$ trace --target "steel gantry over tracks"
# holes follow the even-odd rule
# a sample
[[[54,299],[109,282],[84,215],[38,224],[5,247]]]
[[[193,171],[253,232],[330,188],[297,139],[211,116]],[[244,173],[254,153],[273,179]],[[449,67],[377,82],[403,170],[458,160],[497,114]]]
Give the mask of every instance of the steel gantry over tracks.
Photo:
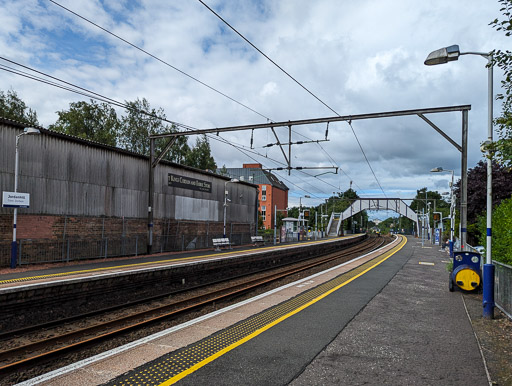
[[[185,136],[207,134],[217,134],[225,132],[264,129],[280,127],[288,127],[290,138],[288,142],[288,153],[287,157],[281,144],[281,149],[288,165],[286,169],[291,171],[291,127],[295,126],[344,121],[350,122],[357,120],[363,120],[414,115],[418,116],[441,135],[461,153],[461,195],[460,210],[462,251],[466,249],[467,219],[467,154],[468,132],[468,113],[472,105],[460,105],[456,106],[439,107],[363,114],[339,116],[267,123],[226,127],[194,130],[152,135],[150,137],[149,185],[148,204],[148,254],[152,248],[153,214],[154,169],[163,158],[170,148],[180,136]],[[460,145],[424,115],[429,114],[446,113],[449,112],[462,112],[462,132]],[[155,139],[169,138],[161,154],[155,156]]]

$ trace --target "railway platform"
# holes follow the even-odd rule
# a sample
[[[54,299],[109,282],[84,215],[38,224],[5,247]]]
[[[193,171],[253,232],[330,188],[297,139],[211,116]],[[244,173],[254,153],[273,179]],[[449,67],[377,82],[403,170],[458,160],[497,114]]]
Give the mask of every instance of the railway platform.
[[[297,243],[287,243],[255,247],[251,245],[245,245],[236,247],[231,250],[216,251],[211,249],[177,252],[170,252],[121,258],[100,259],[85,261],[77,261],[69,263],[54,263],[24,266],[13,270],[9,268],[0,269],[0,288],[17,287],[27,284],[45,283],[59,280],[77,278],[90,278],[96,276],[110,274],[119,274],[142,269],[157,269],[161,267],[169,267],[186,264],[200,263],[208,260],[228,258],[244,255],[259,254],[271,251],[277,251],[291,248],[298,249],[306,246],[331,242],[339,240],[356,238],[362,236],[357,234],[340,237],[304,241]]]
[[[407,238],[376,252],[250,299],[171,329],[27,381],[21,385],[92,385],[167,384],[198,385],[214,384],[225,385],[338,385],[343,384],[444,385],[489,384],[486,369],[460,292],[449,293],[448,288],[448,274],[445,268],[449,256],[437,246],[423,248],[416,238]]]

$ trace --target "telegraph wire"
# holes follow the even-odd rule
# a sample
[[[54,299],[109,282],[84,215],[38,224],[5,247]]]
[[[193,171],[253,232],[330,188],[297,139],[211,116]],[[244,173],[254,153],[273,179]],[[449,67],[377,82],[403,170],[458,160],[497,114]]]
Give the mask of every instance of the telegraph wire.
[[[139,112],[145,115],[171,124],[177,127],[181,127],[187,130],[193,130],[193,127],[152,114],[143,110],[135,109],[127,104],[86,89],[63,80],[44,73],[40,71],[0,56],[0,59],[19,66],[62,83],[61,84],[24,72],[5,65],[0,65],[0,69],[9,72],[59,88],[94,99],[133,111]]]
[[[67,11],[72,14],[120,40],[134,48],[140,51],[180,73],[185,76],[219,94],[243,107],[264,118],[270,120],[269,118],[239,101],[220,91],[200,80],[189,74],[154,55],[149,52],[125,39],[118,35],[99,25],[64,6],[53,0],[48,0],[52,3]]]
[[[207,84],[163,60],[140,47],[90,20],[53,0],[48,0],[52,3],[70,13],[116,38],[147,55],[171,68],[197,82],[215,92],[251,111],[271,122],[274,121],[255,110]],[[246,39],[232,27],[229,26],[245,40],[277,66],[289,76],[292,76],[282,69],[256,47]],[[293,80],[303,87],[312,95],[337,115],[339,115],[322,101],[292,77]],[[327,155],[329,159],[333,160],[333,158],[319,145],[321,148]],[[294,133],[307,137],[293,130]],[[338,166],[334,160],[334,165]],[[202,4],[209,8],[206,4]],[[219,18],[220,16],[216,14]]]
[[[268,60],[291,79],[308,93],[332,112],[338,116],[342,116],[340,114],[328,105],[285,70],[268,56],[257,47],[223,18],[209,6],[201,0],[197,0],[226,25],[239,36],[258,52]],[[387,197],[374,171],[354,130],[352,126],[349,121],[349,124],[356,139],[360,149],[374,177],[382,191],[385,196]]]
[[[62,83],[62,84],[37,76],[31,74],[2,64],[0,64],[0,69],[20,76],[46,84],[71,92],[123,108],[138,112],[150,117],[164,121],[178,127],[183,128],[188,131],[193,130],[197,130],[197,128],[166,119],[142,110],[135,109],[126,104],[76,85],[45,73],[0,56],[0,59],[37,73],[48,77]],[[249,156],[236,145],[221,137],[217,137],[212,135],[207,135],[212,139],[231,145],[245,155],[257,162],[256,158]],[[285,178],[281,177],[284,180],[311,195],[316,196],[316,194],[307,191]],[[251,152],[266,158],[278,164],[285,164],[254,151]],[[327,185],[334,186],[329,183],[317,177],[316,177],[302,171],[300,172],[304,174],[316,178]],[[308,182],[308,185],[314,186]]]

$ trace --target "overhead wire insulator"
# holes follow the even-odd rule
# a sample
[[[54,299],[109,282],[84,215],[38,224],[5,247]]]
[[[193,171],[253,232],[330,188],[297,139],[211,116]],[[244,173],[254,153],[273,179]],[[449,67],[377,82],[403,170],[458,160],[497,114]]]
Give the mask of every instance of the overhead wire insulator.
[[[327,141],[328,137],[328,134],[329,122],[327,122],[326,130],[325,134],[325,138]]]
[[[253,139],[254,129],[252,129],[251,136],[250,145],[250,149],[253,149]]]

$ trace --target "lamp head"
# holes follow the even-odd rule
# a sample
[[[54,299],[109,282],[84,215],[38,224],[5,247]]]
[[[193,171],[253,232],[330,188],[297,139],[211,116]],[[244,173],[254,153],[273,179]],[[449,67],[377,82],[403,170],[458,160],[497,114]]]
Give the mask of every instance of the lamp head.
[[[441,172],[445,170],[441,167],[438,167],[431,169],[430,173],[431,172]]]
[[[32,127],[28,127],[24,129],[24,133],[27,134],[40,134],[40,130]]]
[[[460,55],[460,50],[458,45],[453,45],[448,47],[447,47],[436,50],[430,53],[424,63],[426,65],[432,65],[443,64],[448,62],[457,60]]]

